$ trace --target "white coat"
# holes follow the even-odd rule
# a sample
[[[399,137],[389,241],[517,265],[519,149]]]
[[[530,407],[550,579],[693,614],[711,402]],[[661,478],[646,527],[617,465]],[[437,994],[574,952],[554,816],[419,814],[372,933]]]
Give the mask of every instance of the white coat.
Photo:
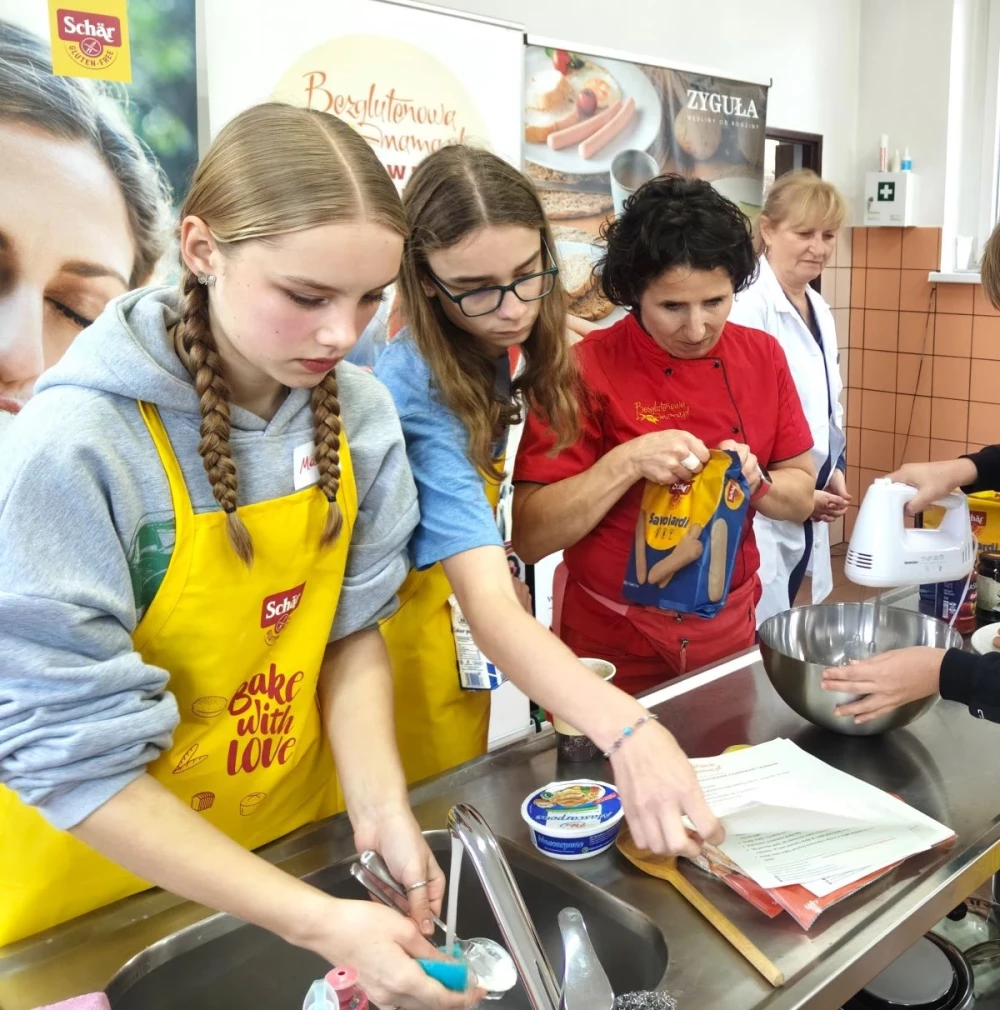
[[[759,278],[746,290],[737,295],[729,319],[735,323],[760,329],[773,335],[783,348],[813,439],[812,460],[818,476],[830,460],[830,474],[845,450],[843,408],[840,402],[842,383],[833,312],[821,296],[809,286],[806,290],[820,331],[822,350],[804,320],[785,294],[765,256],[761,256]],[[771,520],[757,513],[754,520],[754,531],[761,558],[759,574],[764,592],[757,608],[757,627],[770,617],[789,608],[788,588],[790,576],[803,557],[806,547],[805,526],[788,521]],[[833,589],[828,523],[814,522],[813,526],[813,550],[809,563],[812,579],[812,603],[822,602]]]

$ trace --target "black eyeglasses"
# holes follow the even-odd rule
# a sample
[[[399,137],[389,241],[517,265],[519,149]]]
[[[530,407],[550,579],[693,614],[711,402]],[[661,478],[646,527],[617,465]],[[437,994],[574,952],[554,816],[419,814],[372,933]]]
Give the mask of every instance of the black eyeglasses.
[[[429,268],[425,268],[429,278],[453,303],[457,305],[465,316],[473,318],[490,314],[498,310],[507,292],[513,292],[516,297],[523,302],[529,302],[541,299],[552,292],[559,271],[558,266],[554,265],[546,269],[520,278],[510,284],[484,287],[457,295],[449,291],[444,284]],[[542,247],[549,261],[554,264],[554,259],[543,239]]]

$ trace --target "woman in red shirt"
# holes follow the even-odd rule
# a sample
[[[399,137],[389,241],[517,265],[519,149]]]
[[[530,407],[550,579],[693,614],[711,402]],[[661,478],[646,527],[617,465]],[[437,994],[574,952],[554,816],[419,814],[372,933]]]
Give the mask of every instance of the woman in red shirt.
[[[568,575],[560,622],[560,636],[577,654],[608,659],[619,668],[615,683],[633,694],[754,645],[754,607],[759,596],[758,557],[751,524],[753,509],[771,518],[804,522],[811,513],[815,476],[810,457],[812,439],[782,349],[768,333],[726,322],[735,293],[751,283],[756,270],[749,220],[706,182],[668,175],[651,181],[634,195],[619,218],[606,227],[607,250],[598,270],[605,295],[630,314],[611,327],[594,332],[575,347],[587,396],[581,404],[581,436],[573,446],[552,455],[553,433],[535,416],[528,418],[515,466],[514,548],[529,563],[563,549]],[[708,459],[710,447],[738,451],[752,496],[726,607],[712,619],[626,604],[621,592],[645,480],[667,485],[690,480]]]

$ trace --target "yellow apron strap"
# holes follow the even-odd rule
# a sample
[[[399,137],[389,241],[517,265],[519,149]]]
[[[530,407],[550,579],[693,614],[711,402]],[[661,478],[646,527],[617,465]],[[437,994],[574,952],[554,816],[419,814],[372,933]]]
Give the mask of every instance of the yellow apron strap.
[[[178,564],[185,570],[190,566],[194,535],[194,512],[182,471],[158,411],[154,405],[141,401],[137,401],[139,411],[148,429],[168,481],[175,526],[175,543],[170,564]],[[150,619],[141,621],[133,636],[134,647],[141,652],[156,634],[178,601],[184,579],[170,580],[175,592],[169,594],[161,587],[155,609],[161,616],[160,622]]]
[[[167,477],[179,536],[182,517],[185,519],[193,514],[193,509],[181,468],[173,449],[158,411],[154,405],[141,401],[137,401],[140,413],[149,431]]]

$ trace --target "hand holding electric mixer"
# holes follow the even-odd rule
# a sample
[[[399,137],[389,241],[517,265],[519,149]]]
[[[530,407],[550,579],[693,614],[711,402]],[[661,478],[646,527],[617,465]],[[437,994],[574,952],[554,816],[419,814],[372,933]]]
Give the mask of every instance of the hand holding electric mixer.
[[[941,649],[961,647],[962,637],[948,624],[914,611],[879,605],[877,599],[871,603],[820,604],[792,609],[767,620],[758,631],[763,664],[776,691],[795,712],[814,724],[846,735],[875,735],[910,723],[933,705],[935,698],[910,702],[867,723],[857,724],[852,717],[835,715],[836,707],[857,699],[844,693],[822,690],[823,670],[891,650],[921,645]],[[918,529],[906,527],[905,505],[917,495],[917,489],[882,477],[873,482],[862,503],[849,544],[845,567],[846,576],[854,583],[877,589],[970,579],[976,552],[966,498],[957,491],[935,503],[946,510],[939,529]]]

